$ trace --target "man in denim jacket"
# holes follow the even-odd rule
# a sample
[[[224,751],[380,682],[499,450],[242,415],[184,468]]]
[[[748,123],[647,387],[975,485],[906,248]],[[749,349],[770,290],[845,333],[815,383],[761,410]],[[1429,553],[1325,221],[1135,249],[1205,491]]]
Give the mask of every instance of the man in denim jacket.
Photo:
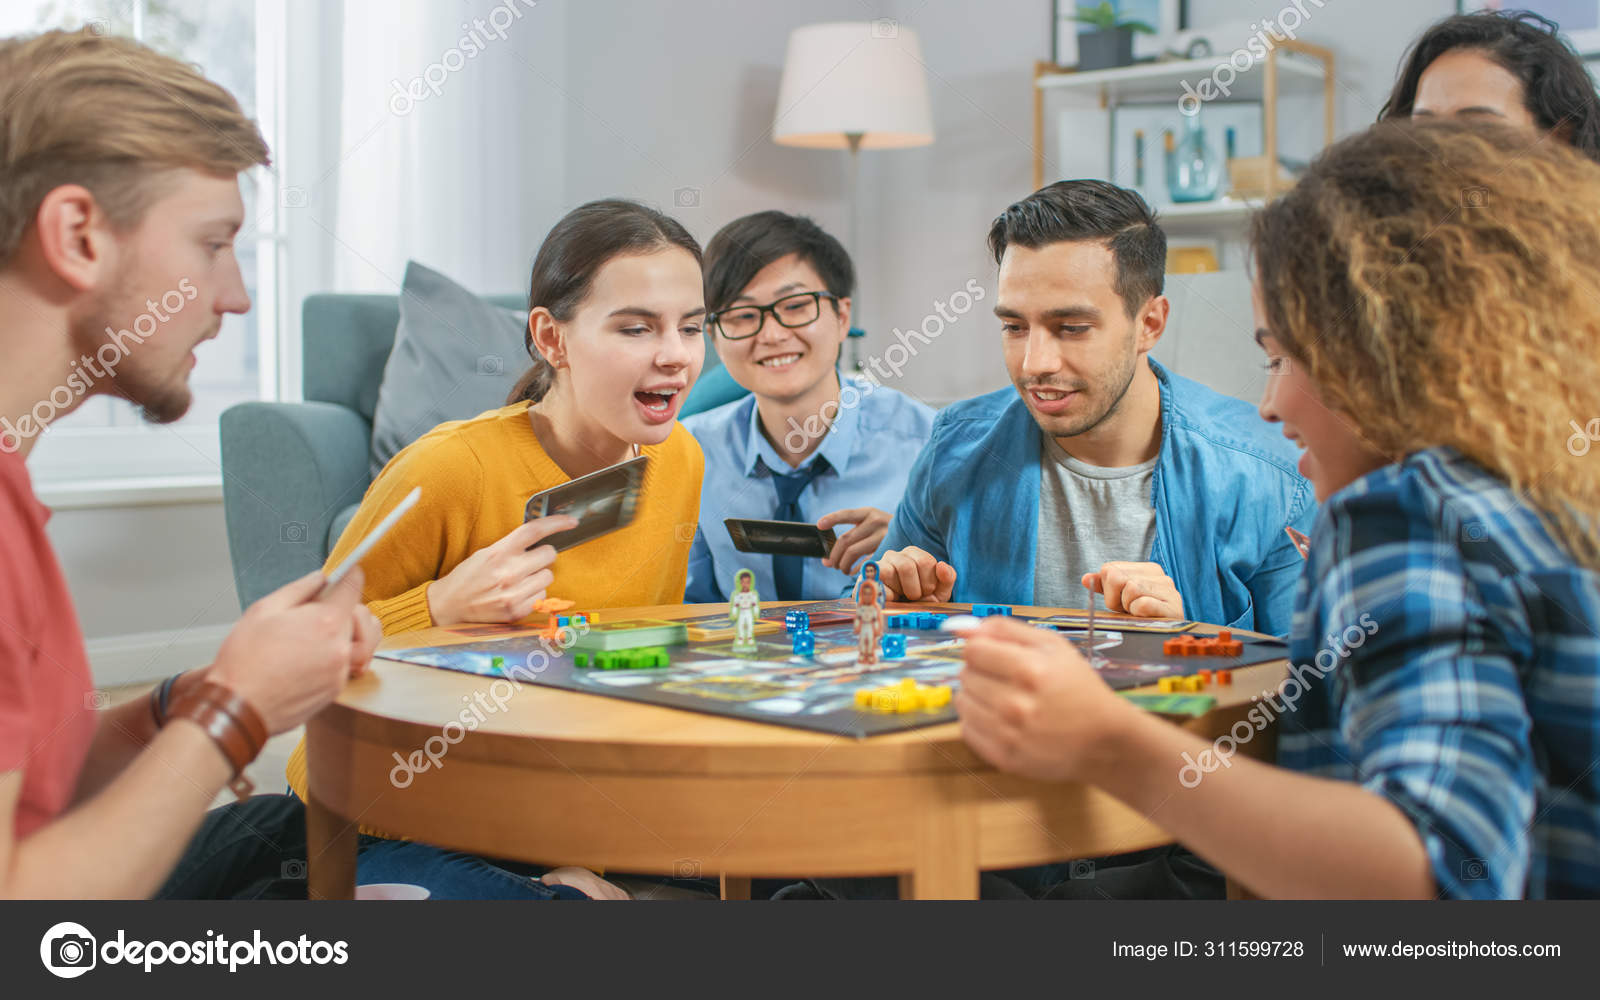
[[[988,238],[999,267],[997,306],[1005,364],[1015,387],[951,405],[938,414],[929,443],[918,457],[880,556],[882,578],[897,599],[1078,606],[1091,586],[1111,609],[1151,617],[1184,618],[1281,635],[1289,629],[1293,590],[1302,562],[1284,528],[1308,530],[1316,508],[1310,486],[1297,470],[1294,447],[1259,418],[1253,407],[1168,372],[1147,356],[1165,330],[1170,304],[1162,293],[1167,239],[1140,195],[1100,180],[1053,183],[1008,208],[993,224]]]

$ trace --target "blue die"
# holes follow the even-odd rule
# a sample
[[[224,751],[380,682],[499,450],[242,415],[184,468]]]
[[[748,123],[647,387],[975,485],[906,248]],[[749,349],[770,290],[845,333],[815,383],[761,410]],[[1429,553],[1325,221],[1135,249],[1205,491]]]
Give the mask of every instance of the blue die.
[[[557,627],[568,627],[570,624],[570,620],[568,616],[562,615],[557,617],[556,621]]]
[[[975,604],[972,609],[972,614],[977,617],[1002,616],[1010,616],[1014,612],[1010,605],[990,604]]]
[[[795,631],[791,633],[792,651],[795,655],[813,656],[815,648],[814,633],[808,629],[801,631]]]
[[[906,638],[905,634],[891,633],[883,636],[881,643],[881,648],[884,656],[891,659],[904,658],[906,649]]]
[[[791,610],[786,613],[785,618],[786,629],[792,633],[798,631],[808,631],[810,627],[809,613],[802,610]]]

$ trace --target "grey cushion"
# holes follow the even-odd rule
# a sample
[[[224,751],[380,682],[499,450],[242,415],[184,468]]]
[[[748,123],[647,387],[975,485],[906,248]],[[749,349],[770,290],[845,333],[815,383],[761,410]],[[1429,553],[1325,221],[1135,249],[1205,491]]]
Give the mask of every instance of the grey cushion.
[[[466,419],[501,405],[529,363],[523,344],[526,313],[491,304],[435,271],[413,261],[408,263],[402,289],[394,346],[384,370],[373,419],[371,465],[373,476],[401,449],[443,421]]]

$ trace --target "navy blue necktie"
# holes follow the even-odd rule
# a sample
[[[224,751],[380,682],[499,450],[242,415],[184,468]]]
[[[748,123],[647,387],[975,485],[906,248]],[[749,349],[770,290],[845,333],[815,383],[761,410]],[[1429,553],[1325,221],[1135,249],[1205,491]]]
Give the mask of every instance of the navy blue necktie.
[[[773,518],[780,521],[803,521],[797,500],[805,488],[815,477],[832,468],[823,456],[817,455],[810,465],[795,472],[783,474],[768,469],[776,489],[778,502]],[[789,555],[773,555],[773,568],[777,600],[797,601],[802,599],[802,584],[804,557]]]

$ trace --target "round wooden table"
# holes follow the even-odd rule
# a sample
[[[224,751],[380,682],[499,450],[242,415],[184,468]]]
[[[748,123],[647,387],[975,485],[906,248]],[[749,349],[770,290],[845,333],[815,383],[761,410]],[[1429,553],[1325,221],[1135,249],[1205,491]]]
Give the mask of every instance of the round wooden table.
[[[308,861],[311,898],[350,898],[354,894],[357,824],[448,848],[526,862],[689,877],[721,877],[725,898],[747,898],[750,877],[898,876],[903,898],[977,898],[979,871],[1106,856],[1171,843],[1172,837],[1155,822],[1091,786],[1042,783],[998,773],[966,747],[956,723],[859,740],[524,684],[499,709],[490,699],[491,678],[380,659],[308,725]],[[1236,669],[1234,685],[1209,687],[1218,707],[1184,726],[1211,738],[1244,717],[1251,696],[1282,681],[1286,662]],[[716,604],[605,610],[596,619],[688,617],[716,610]],[[432,629],[390,637],[382,649],[471,641],[483,637]],[[1242,753],[1265,757],[1273,743],[1270,732],[1240,748]],[[440,766],[416,754],[442,735],[432,743]],[[1018,607],[1020,613],[1051,614],[1063,609]],[[406,761],[426,763],[420,772],[401,765]]]

